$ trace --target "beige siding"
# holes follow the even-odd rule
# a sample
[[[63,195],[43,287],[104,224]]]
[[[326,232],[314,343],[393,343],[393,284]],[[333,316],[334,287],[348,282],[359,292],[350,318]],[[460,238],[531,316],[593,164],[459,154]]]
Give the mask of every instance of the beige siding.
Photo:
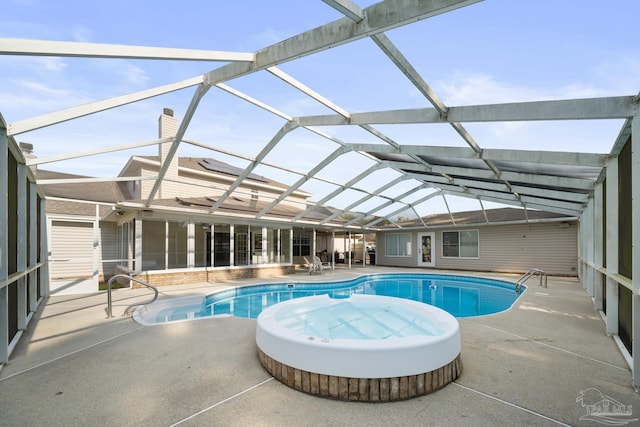
[[[380,233],[377,235],[376,246],[376,264],[379,265],[406,267],[417,267],[417,233],[414,231],[395,231],[390,233]],[[403,234],[408,233],[412,235],[411,256],[396,256],[388,257],[385,255],[386,251],[385,241],[386,243],[385,234],[397,234]]]
[[[180,173],[180,182],[169,183],[163,184],[163,193],[157,195],[161,198],[186,197],[186,198],[207,197],[215,199],[224,194],[232,183],[235,182],[236,177],[226,180],[186,173],[182,170]],[[236,190],[240,196],[247,199],[253,195],[257,196],[260,202],[267,203],[271,202],[280,196],[284,189],[275,189],[257,188],[257,192],[253,193],[250,186],[242,185]],[[305,198],[292,195],[283,200],[282,204],[291,206],[301,209],[306,208],[307,203]],[[141,181],[140,188],[140,199],[146,199],[150,193],[155,181],[151,180]],[[157,168],[149,166],[145,166],[139,170],[141,175],[156,175],[158,172]]]
[[[139,193],[141,199],[147,199],[154,185],[155,181],[153,180],[140,180]],[[140,167],[140,176],[149,176],[156,175],[158,172],[157,168],[149,168],[148,166]]]
[[[52,220],[50,247],[50,271],[51,279],[92,277],[93,273],[93,224],[89,222],[79,222]]]
[[[525,272],[532,268],[540,268],[549,274],[568,275],[577,275],[577,227],[575,223],[566,228],[561,228],[560,223],[541,223],[477,228],[479,232],[479,259],[442,258],[442,231],[436,232],[436,267],[475,270],[484,270],[502,272]],[[452,230],[460,230],[464,228],[457,228]]]
[[[435,268],[466,270],[522,273],[532,268],[539,268],[552,275],[577,275],[577,226],[576,222],[566,223],[551,222],[525,224],[465,227],[454,227],[445,229],[427,230],[435,232]],[[442,231],[451,231],[468,230],[475,229],[479,231],[479,258],[442,258]],[[412,233],[412,257],[384,257],[384,233],[380,233],[377,242],[377,264],[381,265],[413,267],[417,266],[416,248],[417,240],[417,231]]]

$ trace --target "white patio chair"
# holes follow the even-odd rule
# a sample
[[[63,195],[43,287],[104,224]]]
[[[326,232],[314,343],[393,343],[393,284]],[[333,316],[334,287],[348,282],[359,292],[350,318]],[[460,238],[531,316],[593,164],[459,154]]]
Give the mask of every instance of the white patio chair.
[[[314,256],[314,263],[319,271],[322,272],[324,269],[325,264],[330,270],[331,268],[331,263],[329,262],[322,262],[320,258],[318,256]]]
[[[309,274],[311,274],[316,271],[318,271],[318,267],[316,263],[315,262],[311,262],[306,258],[308,257],[303,256],[303,258],[305,262],[305,266],[309,268]]]

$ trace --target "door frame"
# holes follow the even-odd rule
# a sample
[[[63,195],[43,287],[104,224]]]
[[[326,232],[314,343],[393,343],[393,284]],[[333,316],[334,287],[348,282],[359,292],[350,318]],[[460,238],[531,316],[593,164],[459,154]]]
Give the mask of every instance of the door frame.
[[[435,267],[435,232],[422,232],[417,234],[417,265],[423,267]],[[427,261],[424,261],[425,257],[423,253],[423,239],[429,237],[430,247],[430,253],[428,254]]]

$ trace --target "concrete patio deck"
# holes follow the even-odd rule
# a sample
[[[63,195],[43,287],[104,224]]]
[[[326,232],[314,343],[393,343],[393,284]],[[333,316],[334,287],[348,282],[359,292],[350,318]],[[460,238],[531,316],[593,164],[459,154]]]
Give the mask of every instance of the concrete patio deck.
[[[463,373],[459,379],[435,393],[401,402],[375,404],[329,400],[300,393],[276,381],[260,366],[255,349],[255,320],[234,318],[208,319],[147,327],[139,325],[129,317],[120,316],[128,303],[149,298],[148,290],[114,290],[115,318],[105,318],[106,293],[50,297],[40,308],[31,327],[13,353],[9,364],[0,369],[0,426],[134,425],[139,426],[345,426],[414,425],[453,426],[574,425],[595,426],[604,424],[600,418],[585,419],[588,409],[583,405],[595,394],[623,404],[633,415],[617,417],[622,422],[640,418],[640,395],[633,391],[629,367],[613,341],[605,335],[604,323],[576,278],[550,277],[548,288],[539,287],[534,279],[512,310],[496,315],[461,320]],[[219,288],[266,280],[245,280],[218,284],[200,284],[160,288],[162,298],[210,293]],[[371,272],[399,272],[391,268],[357,266],[350,270],[342,269],[313,276],[300,272],[295,280],[335,280]],[[477,275],[516,281],[517,276],[477,272]]]

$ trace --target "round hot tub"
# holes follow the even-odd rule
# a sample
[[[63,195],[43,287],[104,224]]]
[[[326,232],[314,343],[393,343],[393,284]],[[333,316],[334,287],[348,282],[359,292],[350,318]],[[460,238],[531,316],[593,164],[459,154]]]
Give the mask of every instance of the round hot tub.
[[[274,305],[264,310],[257,319],[256,340],[260,361],[267,371],[280,381],[298,390],[319,396],[344,400],[371,401],[381,402],[407,399],[432,392],[455,380],[461,373],[460,352],[461,346],[458,321],[450,314],[436,307],[414,301],[390,297],[355,294],[346,299],[333,299],[325,295],[294,299]]]

